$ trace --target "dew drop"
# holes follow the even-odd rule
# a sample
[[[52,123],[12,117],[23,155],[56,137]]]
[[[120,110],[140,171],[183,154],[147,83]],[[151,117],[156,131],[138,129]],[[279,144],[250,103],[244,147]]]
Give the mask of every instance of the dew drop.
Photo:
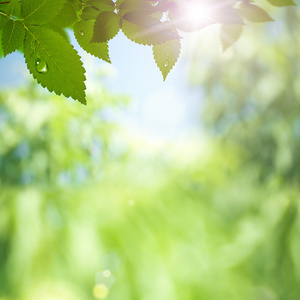
[[[77,33],[81,36],[85,35],[83,34],[85,33],[81,30]]]
[[[167,59],[164,63],[164,66],[167,67],[169,66],[169,61]]]
[[[39,58],[37,59],[36,60],[36,68],[37,72],[42,73],[47,73],[48,71],[48,66],[45,60]]]

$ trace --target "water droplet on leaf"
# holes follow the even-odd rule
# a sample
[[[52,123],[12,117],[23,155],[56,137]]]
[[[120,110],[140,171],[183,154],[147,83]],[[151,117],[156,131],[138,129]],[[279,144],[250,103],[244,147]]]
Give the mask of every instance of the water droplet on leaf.
[[[167,59],[164,63],[164,66],[167,67],[169,66],[169,61]]]
[[[82,30],[77,33],[81,36],[85,35],[84,34],[84,32]]]
[[[47,73],[48,71],[48,66],[45,60],[41,59],[38,58],[36,61],[36,68],[37,72],[42,73]]]

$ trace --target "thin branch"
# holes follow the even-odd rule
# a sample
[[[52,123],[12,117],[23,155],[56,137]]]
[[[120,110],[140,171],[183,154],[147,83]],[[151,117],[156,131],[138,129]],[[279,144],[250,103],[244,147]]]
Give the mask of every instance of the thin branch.
[[[2,4],[8,4],[12,1],[3,1],[5,2],[0,2],[0,6]],[[20,3],[22,1],[17,1]]]

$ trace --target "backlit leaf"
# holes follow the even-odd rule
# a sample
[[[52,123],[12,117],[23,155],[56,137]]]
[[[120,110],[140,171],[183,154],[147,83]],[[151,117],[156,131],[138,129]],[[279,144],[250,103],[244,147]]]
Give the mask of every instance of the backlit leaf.
[[[111,0],[91,0],[87,2],[87,4],[97,8],[98,10],[103,11],[114,11],[115,9],[115,3]]]
[[[177,61],[180,54],[181,47],[181,43],[180,40],[173,40],[162,44],[156,45],[153,46],[153,53],[155,61],[161,72],[163,76],[164,80],[165,80],[168,74],[172,68],[173,68]]]
[[[223,48],[223,52],[224,51],[235,43],[240,37],[242,33],[243,29],[243,25],[233,24],[235,25],[222,25],[221,28],[221,40]]]
[[[295,6],[296,5],[294,1],[292,0],[267,0],[268,2],[274,6],[281,7],[291,6]]]
[[[222,24],[232,25],[235,24],[243,24],[243,22],[238,14],[237,10],[231,7],[227,6],[224,7],[216,11],[213,19],[214,19],[215,22]]]
[[[52,24],[46,25],[45,26],[45,27],[54,31],[58,33],[68,42],[70,42],[70,40],[69,36],[64,28],[56,26]]]
[[[6,13],[9,15],[16,16],[16,17],[20,17],[21,13],[21,6],[19,0],[11,0],[8,4],[8,5],[6,9]]]
[[[123,17],[122,28],[123,33],[131,40],[137,43],[145,45],[154,45],[164,43],[171,40],[180,39],[180,37],[177,32],[172,29],[169,24],[161,22],[158,20],[148,15],[137,12],[126,13]]]
[[[23,16],[25,22],[27,23],[39,25],[41,24],[45,24],[52,20],[59,13],[63,7],[65,1],[63,0],[36,0],[32,1],[28,0],[23,0],[22,3],[22,18]]]
[[[99,15],[99,11],[96,9],[90,6],[86,6],[82,11],[82,12],[81,16],[80,16],[82,20],[96,20],[97,16]]]
[[[271,18],[267,12],[258,6],[253,4],[241,3],[240,8],[241,15],[247,20],[251,22],[258,23],[272,21],[274,20]]]
[[[9,19],[6,17],[0,14],[0,30],[3,29],[6,23]]]
[[[77,22],[74,26],[74,33],[77,40],[80,46],[87,52],[105,61],[110,63],[110,61],[108,49],[108,44],[106,43],[90,43],[93,33],[94,21],[89,20],[91,21],[81,21]]]
[[[135,11],[135,12],[139,11],[140,12],[147,12],[148,14],[148,15],[153,13],[157,11],[157,8],[147,3],[146,1],[142,0],[124,0],[119,6],[120,13],[122,16],[127,13]]]
[[[68,3],[73,7],[75,11],[79,11],[81,10],[83,6],[83,2],[84,2],[86,1],[76,0],[68,0]]]
[[[36,26],[29,26],[26,35],[24,45],[24,55],[27,66],[30,72],[39,83],[50,91],[54,91],[58,95],[62,94],[67,97],[71,97],[85,104],[86,103],[85,94],[85,71],[76,50],[59,34],[47,28]]]
[[[4,56],[6,56],[11,53],[15,51],[21,47],[24,40],[25,33],[25,29],[21,23],[17,21],[9,20],[6,24],[3,29],[2,38],[2,47]]]
[[[121,23],[120,16],[114,12],[106,11],[105,12],[101,12],[98,16],[95,22],[94,29],[94,33],[91,42],[96,42],[101,43],[106,42],[113,38],[118,32],[121,26]]]
[[[66,27],[72,25],[77,19],[76,11],[75,10],[71,4],[67,3],[65,3],[63,7],[53,20],[50,22],[53,24],[60,27]]]

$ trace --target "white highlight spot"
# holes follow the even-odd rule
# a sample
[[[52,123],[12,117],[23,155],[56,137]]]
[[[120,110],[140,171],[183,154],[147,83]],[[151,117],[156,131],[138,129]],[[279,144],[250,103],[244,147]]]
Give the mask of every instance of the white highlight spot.
[[[134,200],[130,200],[129,203],[130,206],[134,206],[135,205],[135,201]]]
[[[206,4],[201,1],[197,0],[194,1],[190,1],[186,3],[185,2],[183,13],[185,21],[193,26],[197,26],[202,24],[208,21],[213,19],[213,6],[211,5]]]
[[[103,270],[103,276],[107,278],[111,276],[111,272],[109,270],[105,270],[104,272]]]

